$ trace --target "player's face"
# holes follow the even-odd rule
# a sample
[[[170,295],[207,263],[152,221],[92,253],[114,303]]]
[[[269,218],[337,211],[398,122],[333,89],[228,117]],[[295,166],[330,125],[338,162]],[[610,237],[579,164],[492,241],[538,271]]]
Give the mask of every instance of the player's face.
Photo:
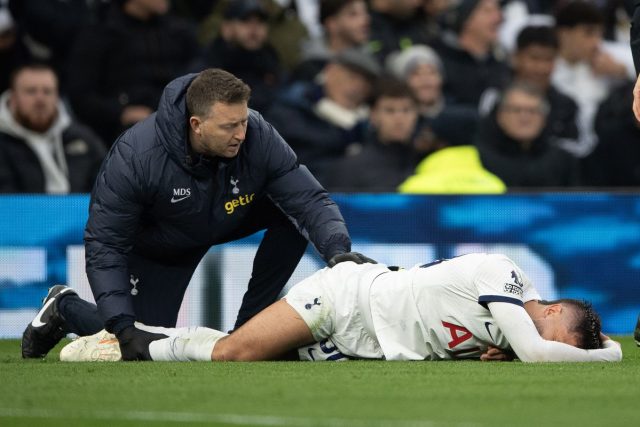
[[[231,158],[237,155],[246,135],[248,120],[248,107],[246,102],[234,104],[227,104],[216,101],[210,109],[209,114],[205,117],[191,116],[190,123],[192,133],[191,142],[192,147],[195,152],[206,155],[210,157],[216,157]]]
[[[557,52],[555,48],[539,45],[531,45],[515,53],[514,66],[517,77],[522,80],[529,82],[537,86],[542,90],[546,90],[550,83],[551,77],[554,67]]]
[[[379,139],[383,142],[409,142],[414,132],[418,114],[416,105],[413,99],[407,98],[400,98],[382,97],[376,103],[371,115],[371,120],[376,129]]]
[[[431,105],[437,101],[438,101],[441,95],[442,77],[436,66],[429,64],[418,64],[408,77],[407,82],[414,94],[414,95],[419,101],[421,105]]]
[[[348,3],[333,19],[333,23],[329,24],[334,26],[337,35],[351,44],[356,45],[362,45],[368,40],[370,28],[370,18],[365,1],[358,0]]]
[[[561,304],[552,304],[545,307],[539,318],[532,318],[532,319],[541,337],[546,340],[560,342],[577,347],[579,343],[578,337],[570,331],[569,327],[570,323],[574,321],[574,317],[568,308],[563,307]]]
[[[33,70],[27,69],[19,73],[15,80],[10,97],[9,104],[17,122],[26,128],[39,132],[43,132],[49,129],[55,119],[57,112],[58,95],[57,80],[53,72],[49,70]]]

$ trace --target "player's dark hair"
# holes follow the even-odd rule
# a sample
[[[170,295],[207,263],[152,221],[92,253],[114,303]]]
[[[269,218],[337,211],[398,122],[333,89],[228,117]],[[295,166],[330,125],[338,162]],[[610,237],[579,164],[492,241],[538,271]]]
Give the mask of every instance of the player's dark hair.
[[[527,26],[520,31],[517,37],[516,45],[518,50],[522,50],[533,45],[546,47],[558,50],[558,42],[556,34],[553,28],[549,26]]]
[[[230,73],[221,69],[213,68],[202,71],[192,82],[187,90],[186,99],[187,108],[190,115],[203,116],[207,116],[211,107],[214,103],[219,102],[226,104],[235,104],[244,102],[248,102],[251,91],[249,87],[241,80]]]
[[[604,18],[598,8],[590,2],[581,0],[577,1],[572,1],[560,7],[555,14],[556,28],[565,27],[572,28],[578,25],[604,25]]]
[[[405,82],[389,77],[379,79],[374,88],[372,97],[371,105],[373,105],[382,98],[406,98],[411,99],[414,103],[418,103],[413,92]]]
[[[49,65],[45,63],[35,62],[24,64],[19,66],[11,72],[9,82],[9,86],[11,89],[15,89],[15,83],[19,75],[25,71],[29,70],[32,71],[48,71],[54,74],[57,82],[58,77],[54,69]]]
[[[582,300],[570,299],[561,299],[552,301],[539,301],[539,303],[544,305],[559,304],[570,307],[574,314],[574,321],[570,328],[570,332],[575,334],[578,338],[578,343],[577,347],[584,349],[597,349],[602,347],[602,341],[600,336],[601,330],[601,321],[599,316],[593,309],[591,303]]]

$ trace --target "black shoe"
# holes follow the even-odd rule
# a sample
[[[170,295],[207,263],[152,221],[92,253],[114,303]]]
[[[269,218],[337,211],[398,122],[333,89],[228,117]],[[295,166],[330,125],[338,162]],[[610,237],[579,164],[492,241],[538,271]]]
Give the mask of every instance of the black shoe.
[[[640,317],[639,315],[638,319],[634,333],[634,339],[638,347],[639,346],[640,348]]]
[[[29,325],[28,325],[23,333],[21,345],[23,358],[43,358],[66,334],[64,327],[64,319],[58,311],[57,303],[62,295],[77,294],[74,290],[64,285],[55,285],[49,289],[47,296],[43,300],[43,306]]]

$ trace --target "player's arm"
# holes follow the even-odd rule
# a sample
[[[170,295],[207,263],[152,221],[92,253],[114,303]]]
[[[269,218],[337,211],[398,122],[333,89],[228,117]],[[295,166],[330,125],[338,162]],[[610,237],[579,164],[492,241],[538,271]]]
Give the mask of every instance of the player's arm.
[[[604,341],[602,349],[584,350],[564,343],[542,339],[531,318],[522,306],[508,302],[489,302],[488,307],[497,325],[501,330],[518,358],[524,362],[572,362],[619,361],[623,358],[620,345],[611,340]]]
[[[128,274],[127,255],[132,249],[142,210],[140,169],[139,161],[128,144],[120,140],[108,154],[99,173],[92,193],[89,216],[84,235],[85,245],[86,270],[91,288],[98,307],[99,313],[108,331],[117,333],[133,324],[135,319]]]

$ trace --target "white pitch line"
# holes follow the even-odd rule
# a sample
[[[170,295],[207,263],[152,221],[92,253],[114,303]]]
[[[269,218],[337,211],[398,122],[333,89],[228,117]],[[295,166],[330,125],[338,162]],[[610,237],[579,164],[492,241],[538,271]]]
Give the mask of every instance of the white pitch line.
[[[384,419],[372,420],[340,418],[283,417],[279,416],[260,415],[224,414],[214,414],[187,412],[117,411],[81,411],[70,413],[49,410],[0,408],[0,417],[19,418],[45,418],[68,419],[96,419],[114,421],[150,421],[182,423],[215,423],[236,425],[275,426],[296,426],[303,427],[312,426],[335,427],[384,427],[392,425],[396,427],[436,427],[445,425],[459,427],[480,427],[479,423],[466,423],[462,422],[454,423],[442,423],[426,420],[406,420]]]

